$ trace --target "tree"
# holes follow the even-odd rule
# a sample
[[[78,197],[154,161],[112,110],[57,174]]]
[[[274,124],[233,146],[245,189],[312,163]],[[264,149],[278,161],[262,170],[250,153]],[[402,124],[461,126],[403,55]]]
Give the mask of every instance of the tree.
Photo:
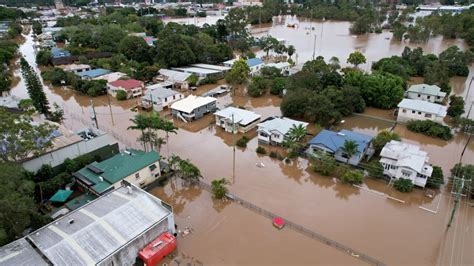
[[[474,180],[474,165],[470,164],[466,164],[458,163],[450,170],[451,174],[451,178],[462,178],[466,180],[470,180],[471,184]],[[472,198],[474,197],[474,189],[472,185],[470,186],[466,186],[465,189],[467,193],[471,195],[471,199]]]
[[[124,55],[130,60],[134,60],[138,62],[150,62],[151,57],[149,51],[150,51],[150,47],[143,38],[135,36],[128,36],[123,39],[119,42],[118,49],[119,53]]]
[[[441,167],[437,166],[434,165],[433,168],[432,174],[427,180],[426,186],[430,188],[434,188],[436,189],[440,188],[441,185],[444,184],[444,175]]]
[[[169,155],[169,135],[170,133],[177,134],[177,132],[178,128],[174,126],[173,122],[169,121],[163,121],[160,127],[158,128],[164,131],[166,135],[166,140],[168,152],[168,157]]]
[[[356,51],[352,53],[348,56],[347,63],[354,65],[357,69],[358,65],[366,63],[366,59],[364,55],[360,52],[358,51]]]
[[[447,110],[447,114],[452,117],[456,117],[459,116],[465,112],[464,109],[464,100],[462,96],[458,96],[452,95],[450,97],[449,106]]]
[[[334,56],[330,58],[330,66],[335,70],[340,69],[340,61],[338,57],[337,57]]]
[[[41,50],[37,53],[36,58],[36,63],[39,65],[46,66],[51,64],[51,52],[48,50]]]
[[[42,123],[38,125],[33,124],[31,119],[28,115],[14,114],[6,111],[0,108],[0,143],[2,143],[2,152],[0,152],[0,159],[5,162],[18,162],[30,156],[36,156],[43,153],[52,146],[52,133],[57,127],[49,123]]]
[[[267,93],[271,83],[271,81],[264,78],[260,76],[257,76],[252,78],[252,82],[250,84],[247,89],[247,93],[252,97],[259,97]]]
[[[306,127],[302,125],[301,124],[297,125],[294,124],[290,129],[285,137],[283,142],[283,146],[290,149],[290,151],[288,157],[291,158],[295,157],[298,155],[298,151],[301,149],[302,145],[301,141],[306,135]]]
[[[440,138],[444,140],[448,140],[452,138],[453,136],[449,127],[429,120],[419,121],[421,120],[412,120],[407,123],[407,128],[411,131],[419,133],[421,133],[428,136]]]
[[[250,70],[249,66],[248,65],[244,59],[240,59],[236,61],[235,61],[230,71],[226,74],[225,78],[227,82],[233,85],[237,85],[244,84],[247,82],[249,76]]]
[[[286,88],[288,83],[288,79],[283,77],[278,77],[274,79],[273,80],[273,81],[270,88],[270,93],[274,95],[279,95],[281,96]]]
[[[225,18],[225,24],[226,28],[229,32],[231,38],[241,37],[245,38],[248,36],[248,32],[246,27],[248,23],[247,17],[244,10],[240,8],[234,8],[230,10],[228,14]]]
[[[355,155],[358,151],[358,143],[353,140],[345,140],[342,149],[343,151],[347,157],[347,162],[348,164],[353,155]]]
[[[289,45],[286,50],[289,57],[289,59],[291,59],[293,54],[297,51],[296,50],[294,46],[293,45]]]
[[[32,24],[33,33],[36,35],[40,35],[42,32],[42,26],[40,22],[38,21],[34,21]]]
[[[396,190],[397,190],[404,193],[411,192],[413,189],[413,184],[411,180],[410,179],[398,178],[393,184]]]
[[[362,172],[358,170],[349,170],[351,171],[347,171],[341,176],[341,180],[344,182],[352,184],[361,184],[364,176]]]
[[[211,186],[213,194],[215,198],[220,199],[224,198],[228,190],[225,185],[228,184],[227,180],[224,178],[220,179],[211,181]]]
[[[385,130],[383,130],[373,139],[372,144],[374,147],[376,153],[379,154],[385,145],[387,143],[393,140],[400,141],[401,139],[399,135],[397,133]]]
[[[367,168],[367,170],[369,174],[369,176],[376,178],[383,178],[384,174],[384,169],[382,165],[379,161],[373,160],[375,161],[370,162]]]
[[[38,112],[47,116],[50,113],[48,100],[43,90],[43,87],[36,73],[24,58],[21,58],[20,62],[22,74],[26,82],[28,93],[32,101],[35,108]]]
[[[315,163],[314,167],[314,171],[321,174],[321,175],[328,176],[330,175],[336,170],[337,166],[335,159],[331,156],[324,153],[325,154],[321,154],[317,155],[319,157]]]
[[[180,175],[183,180],[190,181],[194,182],[199,180],[200,177],[201,179],[201,173],[199,169],[193,164],[188,160],[180,160],[178,164],[178,167]]]
[[[196,56],[193,51],[184,37],[178,34],[173,34],[162,39],[157,42],[157,50],[156,59],[162,66],[175,67],[187,65],[197,62]]]
[[[49,116],[49,120],[50,120],[57,123],[62,123],[62,122],[64,119],[64,110],[56,103],[53,104],[54,109],[55,110],[51,112]]]
[[[128,127],[127,130],[140,130],[141,132],[141,137],[139,137],[139,139],[143,144],[145,152],[146,150],[147,138],[145,135],[145,129],[147,129],[149,125],[149,122],[147,118],[144,114],[138,114],[132,119],[129,120],[135,125],[133,125]]]

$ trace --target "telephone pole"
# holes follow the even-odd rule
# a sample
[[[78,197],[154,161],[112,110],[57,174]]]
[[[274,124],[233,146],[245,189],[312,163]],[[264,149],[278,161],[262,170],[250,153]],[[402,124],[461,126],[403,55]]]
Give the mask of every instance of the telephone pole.
[[[112,125],[113,127],[114,125],[114,120],[112,110],[110,100],[109,95],[107,92],[107,97],[109,109],[111,117]]]
[[[95,107],[94,107],[92,99],[90,101],[92,108],[93,114],[92,118],[95,122],[97,130],[98,129],[99,129],[97,117],[95,110]]]
[[[317,35],[315,33],[314,38],[314,42],[313,51],[312,58],[314,61],[315,57],[316,43],[317,39]]]
[[[233,171],[232,175],[233,175],[232,179],[232,183],[235,184],[235,149],[236,151],[235,147],[236,143],[235,142],[235,127],[234,114],[232,114],[232,135],[233,153]]]

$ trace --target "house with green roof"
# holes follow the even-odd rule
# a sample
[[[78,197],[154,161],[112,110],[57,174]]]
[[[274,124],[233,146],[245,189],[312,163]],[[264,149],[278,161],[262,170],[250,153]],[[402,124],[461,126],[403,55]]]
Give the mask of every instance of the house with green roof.
[[[160,177],[161,173],[159,160],[161,156],[155,151],[145,152],[133,149],[128,149],[102,162],[94,162],[72,174],[76,182],[83,187],[92,193],[99,196],[107,192],[120,187],[122,179],[137,186],[142,187],[154,181]]]
[[[442,103],[446,97],[446,93],[442,91],[441,92],[441,88],[435,85],[420,84],[416,84],[411,86],[410,86],[406,93],[407,98],[417,100],[421,100],[433,103]]]

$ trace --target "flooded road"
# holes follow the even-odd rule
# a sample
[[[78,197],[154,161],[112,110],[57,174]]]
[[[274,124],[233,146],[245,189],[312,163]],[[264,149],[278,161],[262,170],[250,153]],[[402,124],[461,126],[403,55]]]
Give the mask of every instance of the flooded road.
[[[432,199],[425,196],[425,191],[418,189],[409,194],[396,193],[385,181],[367,179],[361,188],[339,183],[335,178],[320,176],[313,172],[311,163],[301,157],[288,163],[254,152],[258,145],[254,130],[248,134],[254,136],[245,149],[237,148],[235,154],[235,174],[233,170],[232,136],[213,125],[213,116],[209,115],[192,123],[175,122],[179,128],[177,135],[171,134],[168,143],[170,153],[189,159],[199,167],[207,184],[215,179],[225,177],[231,181],[229,188],[232,193],[257,205],[291,219],[295,222],[379,259],[388,265],[472,265],[474,261],[474,209],[463,203],[452,227],[446,231],[446,226],[453,201],[448,187]],[[213,201],[209,193],[195,189],[172,188],[170,183],[164,188],[157,188],[151,192],[171,203],[176,210],[178,227],[191,226],[195,232],[180,241],[180,251],[205,264],[272,264],[280,261],[285,265],[320,264],[354,265],[361,262],[289,230],[275,231],[268,220],[235,204],[222,205]],[[92,98],[97,113],[99,128],[106,131],[121,143],[121,147],[142,147],[136,140],[140,132],[127,130],[131,119],[137,114],[129,109],[135,105],[135,100],[120,102],[110,98],[113,115],[110,114],[107,96]],[[396,125],[395,131],[407,142],[418,143],[429,153],[431,163],[442,166],[445,173],[456,163],[466,141],[462,134],[449,141],[440,141],[406,131],[405,127]],[[94,125],[91,119],[91,98],[68,89],[46,87],[45,91],[51,103],[56,102],[65,109],[65,125],[72,130]],[[237,91],[235,95],[228,94],[218,99],[224,105],[232,103],[257,112],[263,116],[281,115],[279,107],[281,99],[273,96],[251,99]],[[358,116],[350,116],[339,127],[375,135],[379,131],[391,126],[391,122]],[[35,67],[31,36],[26,36],[26,40],[20,49],[32,66]],[[348,24],[337,22],[337,30],[326,30],[327,21],[324,27],[328,40],[338,40],[337,32],[347,31]],[[362,45],[373,48],[370,59],[379,52],[372,42],[379,39],[378,35],[369,35]],[[390,112],[368,108],[365,114],[390,119]],[[12,94],[23,97],[27,95],[22,79],[12,90]],[[337,53],[349,55],[353,47],[339,40],[334,46],[342,45]],[[471,143],[464,156],[464,162],[474,162],[474,147]],[[294,30],[278,24],[275,28],[286,34],[293,34]],[[434,39],[430,47],[443,47],[448,45],[440,39]],[[199,93],[212,89],[215,85],[198,89]],[[467,93],[461,84],[457,90],[459,94]],[[161,112],[162,117],[172,119],[168,112]],[[168,158],[166,144],[161,153]],[[307,48],[301,47],[300,61]],[[266,167],[260,168],[255,165],[262,162]],[[322,53],[326,49],[323,42]],[[433,211],[423,210],[420,206]]]

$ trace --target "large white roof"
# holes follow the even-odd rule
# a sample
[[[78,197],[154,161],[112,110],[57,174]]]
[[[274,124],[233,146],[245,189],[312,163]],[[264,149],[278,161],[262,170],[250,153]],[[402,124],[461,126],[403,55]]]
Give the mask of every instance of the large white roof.
[[[108,84],[109,83],[118,80],[123,77],[126,77],[127,75],[127,74],[120,72],[111,72],[113,73],[106,74],[96,78],[93,79],[96,80],[106,80]]]
[[[189,96],[181,100],[176,102],[171,105],[171,108],[182,112],[189,113],[190,113],[195,109],[202,106],[209,104],[213,102],[216,102],[217,99],[213,97],[204,97],[192,95],[189,95]]]
[[[435,85],[421,84],[416,84],[411,86],[410,86],[407,92],[410,92],[423,94],[435,96],[445,97],[446,95],[446,93],[441,91],[441,88]]]
[[[406,167],[410,168],[420,173],[432,172],[432,167],[427,164],[429,157],[427,156],[427,152],[420,150],[419,146],[398,141],[392,140],[384,146],[380,154],[382,158],[381,162],[384,162],[384,159],[389,159],[397,161],[397,166]]]
[[[228,107],[216,112],[215,111],[215,115],[227,119],[232,120],[232,115],[234,116],[233,118],[235,123],[238,123],[242,125],[247,125],[261,118],[261,115],[254,113],[254,112],[243,109],[232,107]]]
[[[403,99],[398,105],[399,108],[403,108],[411,110],[420,111],[426,113],[433,114],[440,117],[445,117],[447,113],[447,107],[442,105],[429,102],[421,100],[405,99]]]
[[[204,75],[211,74],[217,74],[222,72],[220,70],[216,70],[204,68],[196,67],[182,67],[180,68],[174,68],[174,70],[176,70],[184,72],[200,74],[206,74]]]
[[[291,128],[295,125],[295,126],[302,125],[307,128],[308,123],[290,119],[285,117],[279,118],[280,117],[276,117],[274,118],[266,121],[259,124],[258,125],[258,131],[265,131],[268,133],[270,133],[274,131],[277,131],[284,135],[286,135]]]
[[[216,65],[206,64],[193,64],[192,66],[200,68],[215,70],[222,71],[227,71],[231,69],[230,67]]]
[[[187,78],[192,75],[190,73],[186,73],[178,71],[167,69],[160,69],[159,72],[162,75],[167,77],[169,81],[174,82],[181,82],[186,81]]]

